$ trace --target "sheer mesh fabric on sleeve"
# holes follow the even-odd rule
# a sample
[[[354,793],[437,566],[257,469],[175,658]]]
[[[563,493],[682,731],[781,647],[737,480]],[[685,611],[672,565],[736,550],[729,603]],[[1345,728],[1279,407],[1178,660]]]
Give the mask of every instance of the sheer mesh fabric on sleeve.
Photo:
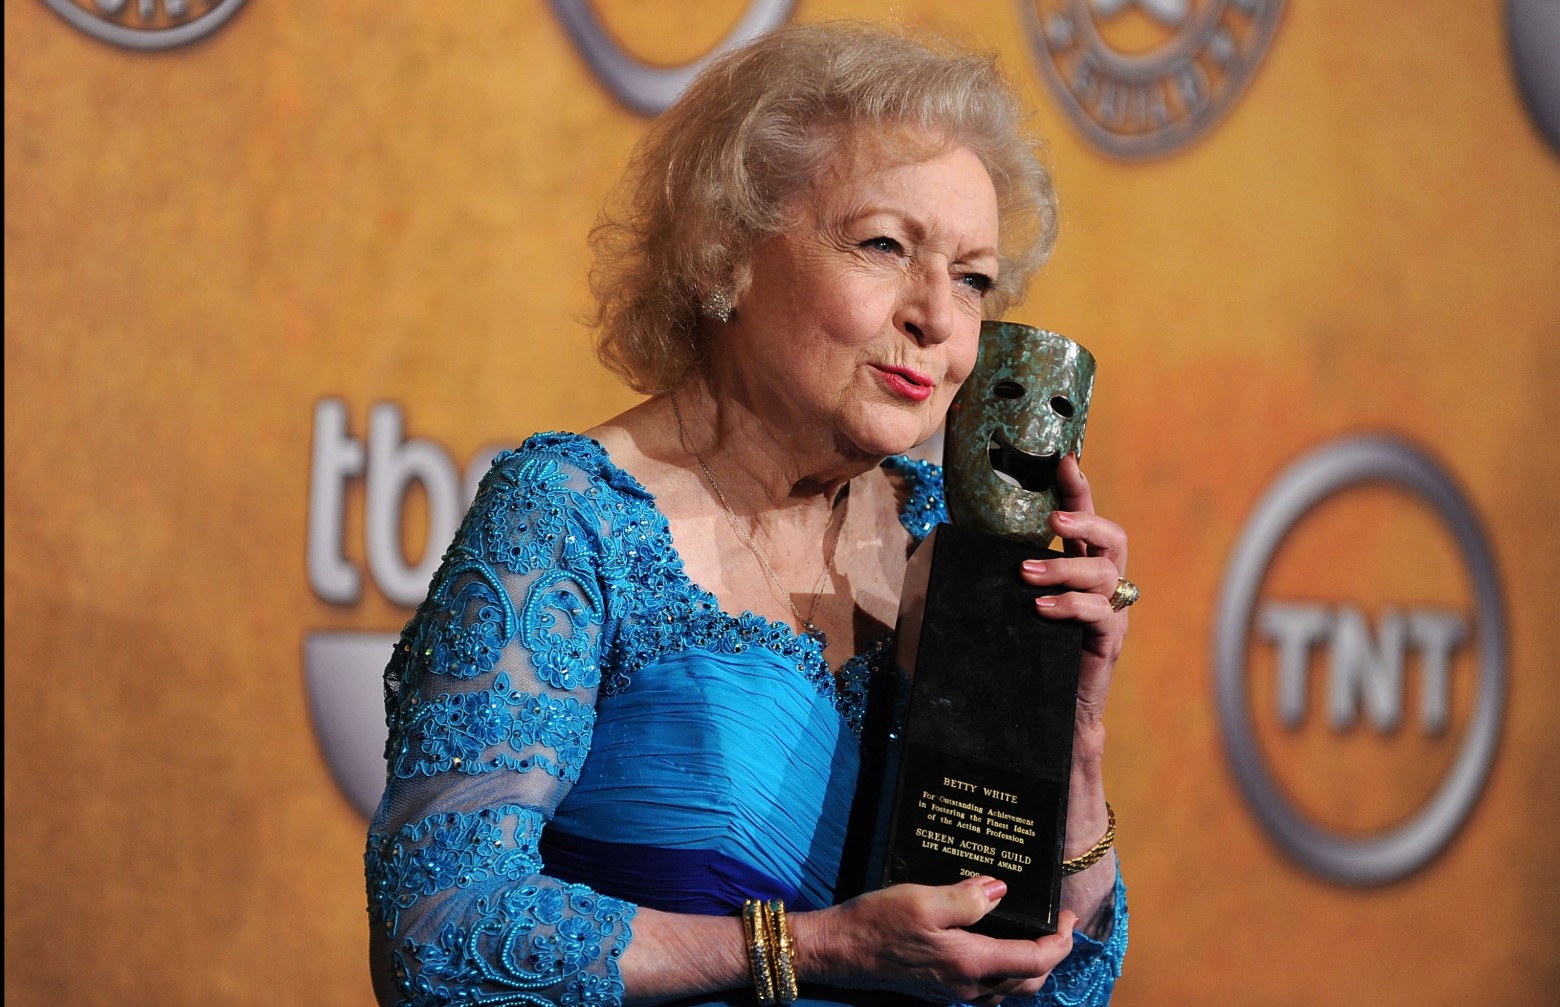
[[[365,853],[376,989],[382,1001],[400,1004],[563,1004],[572,1007],[618,1007],[624,994],[617,961],[629,942],[634,905],[543,875],[538,836],[579,774],[590,744],[601,674],[600,647],[610,632],[604,570],[616,564],[609,505],[603,505],[600,483],[563,454],[530,447],[497,459],[432,584],[428,597],[406,627],[386,672],[388,782]]]

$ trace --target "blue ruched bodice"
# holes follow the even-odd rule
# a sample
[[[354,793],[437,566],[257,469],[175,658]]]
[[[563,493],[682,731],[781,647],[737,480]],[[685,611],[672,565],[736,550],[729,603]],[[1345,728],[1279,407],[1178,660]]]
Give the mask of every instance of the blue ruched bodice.
[[[691,912],[735,912],[766,879],[773,894],[800,908],[820,908],[831,904],[858,763],[857,740],[841,717],[786,660],[762,647],[729,654],[700,650],[673,654],[640,670],[629,688],[600,702],[591,753],[580,778],[552,820],[548,862],[562,859],[551,852],[577,837],[684,853],[666,859],[666,869],[623,881],[615,891],[623,897],[659,908]],[[569,868],[569,877],[595,885],[601,877],[585,863]]]
[[[877,641],[833,675],[815,641],[755,615],[723,613],[713,596],[687,579],[655,500],[595,442],[575,435],[544,433],[496,459],[418,611],[404,630],[386,673],[389,783],[370,830],[365,862],[380,994],[404,1004],[548,1004],[618,1007],[624,993],[616,961],[628,945],[636,905],[683,913],[731,913],[749,897],[780,898],[800,910],[834,903],[861,753],[859,738],[869,687],[888,665],[888,640]],[[1105,944],[1081,936],[1040,997],[1042,1003],[1104,1003],[1118,974],[1126,939],[1125,899],[1118,882],[1115,925]],[[944,518],[940,469],[901,458],[885,462],[907,485],[904,525],[919,539]]]

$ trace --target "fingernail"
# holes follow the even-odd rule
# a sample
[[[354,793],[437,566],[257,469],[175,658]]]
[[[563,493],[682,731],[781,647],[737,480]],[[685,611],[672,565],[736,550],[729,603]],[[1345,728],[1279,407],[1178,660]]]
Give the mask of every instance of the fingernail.
[[[983,889],[989,900],[994,901],[1000,900],[1007,893],[1007,887],[1006,883],[998,879],[989,879],[983,883]]]
[[[1069,524],[1072,520],[1072,516],[1066,512],[1057,511],[1052,513],[1054,518],[1059,524]]]
[[[1044,561],[1034,560],[1025,560],[1022,565],[1024,570],[1029,573],[1038,574],[1044,574],[1048,568]]]
[[[1036,604],[1038,608],[1052,608],[1056,606],[1057,600],[1054,596],[1048,595],[1044,595],[1036,598]]]

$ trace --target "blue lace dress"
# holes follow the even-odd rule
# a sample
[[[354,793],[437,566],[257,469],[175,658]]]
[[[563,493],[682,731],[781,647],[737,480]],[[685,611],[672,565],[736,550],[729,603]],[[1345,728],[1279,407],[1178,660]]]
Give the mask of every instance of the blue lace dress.
[[[373,959],[380,996],[402,1004],[618,1006],[624,995],[619,968],[637,905],[684,913],[729,914],[753,897],[782,898],[796,911],[833,904],[860,755],[858,740],[870,680],[890,659],[886,638],[850,660],[836,680],[815,642],[752,614],[732,617],[686,576],[655,500],[592,439],[544,433],[496,459],[419,609],[404,630],[386,672],[388,786],[370,828],[365,858]],[[1037,999],[1044,1004],[1100,1004],[1108,1000],[1127,942],[1125,898],[1118,877],[1113,928],[1103,944],[1082,935]],[[887,461],[912,491],[901,520],[918,539],[944,518],[939,468],[900,458]],[[803,993],[831,1003],[863,1003],[865,996],[804,988]],[[744,1003],[752,994],[734,991],[709,1003]]]

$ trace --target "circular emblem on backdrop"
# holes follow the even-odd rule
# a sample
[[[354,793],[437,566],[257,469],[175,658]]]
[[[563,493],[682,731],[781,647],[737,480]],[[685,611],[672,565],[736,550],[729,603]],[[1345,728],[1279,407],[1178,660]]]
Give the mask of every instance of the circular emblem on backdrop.
[[[1504,608],[1495,563],[1478,518],[1449,476],[1421,450],[1393,437],[1362,436],[1331,442],[1296,461],[1277,478],[1248,520],[1225,573],[1213,640],[1218,709],[1226,747],[1238,784],[1258,820],[1277,844],[1304,867],[1338,884],[1369,885],[1400,879],[1423,866],[1447,845],[1470,813],[1495,758],[1505,702],[1506,646]]]
[[[229,19],[242,5],[245,0],[44,0],[45,4],[74,26],[100,40],[125,48],[141,50],[157,50],[185,45],[209,34]]]
[[[1507,0],[1508,41],[1518,83],[1530,115],[1555,150],[1560,153],[1560,0]]]
[[[705,56],[679,66],[658,66],[646,63],[625,50],[602,25],[588,0],[551,0],[552,7],[599,80],[621,101],[631,109],[645,115],[657,115],[669,107],[704,66],[716,56],[786,22],[795,6],[795,0],[748,0],[738,21],[722,40]]]
[[[1144,159],[1174,153],[1207,132],[1239,97],[1266,52],[1279,21],[1284,0],[1021,0],[1037,60],[1048,88],[1086,138],[1101,151],[1126,160]]]

